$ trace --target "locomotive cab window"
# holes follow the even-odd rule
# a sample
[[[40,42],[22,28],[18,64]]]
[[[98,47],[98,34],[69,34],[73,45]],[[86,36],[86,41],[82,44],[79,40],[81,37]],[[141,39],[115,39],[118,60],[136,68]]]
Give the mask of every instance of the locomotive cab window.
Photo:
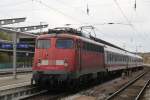
[[[36,41],[36,47],[39,48],[50,48],[51,47],[51,43],[50,40],[40,39]]]
[[[73,48],[73,40],[69,39],[57,39],[56,43],[56,47],[59,48],[67,49],[68,48]]]

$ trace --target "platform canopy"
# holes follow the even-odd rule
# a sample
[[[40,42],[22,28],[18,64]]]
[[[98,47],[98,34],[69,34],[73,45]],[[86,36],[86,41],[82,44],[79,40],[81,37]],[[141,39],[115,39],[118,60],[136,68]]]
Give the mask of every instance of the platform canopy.
[[[48,24],[44,24],[46,25],[35,25],[31,26],[17,27],[2,27],[5,28],[18,31],[23,32],[34,30],[45,28],[49,27],[48,26]]]
[[[4,32],[10,35],[17,34],[17,37],[22,38],[20,37],[27,38],[36,38],[38,36],[30,33],[17,31],[5,28],[1,27],[0,28],[0,32]]]
[[[17,78],[16,73],[17,69],[16,65],[17,67],[16,63],[17,59],[16,61],[16,56],[17,50],[16,49],[16,45],[20,37],[21,38],[35,38],[38,36],[30,33],[18,31],[10,29],[8,29],[1,26],[6,25],[7,25],[15,23],[24,22],[25,18],[19,18],[21,19],[17,18],[15,19],[6,19],[0,20],[0,32],[3,32],[9,35],[11,35],[12,39],[12,41],[8,41],[13,43],[13,51],[12,49],[13,55],[13,75],[15,79]]]
[[[22,18],[17,18],[5,19],[0,19],[0,26],[3,25],[5,25],[17,23],[23,22],[27,19],[24,17]]]

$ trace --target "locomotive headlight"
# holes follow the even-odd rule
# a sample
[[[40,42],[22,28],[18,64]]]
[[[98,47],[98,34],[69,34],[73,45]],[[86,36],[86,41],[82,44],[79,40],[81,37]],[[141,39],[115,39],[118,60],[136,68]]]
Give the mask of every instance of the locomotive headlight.
[[[68,63],[66,59],[64,61],[64,66],[67,67],[68,65]]]
[[[64,63],[64,66],[67,67],[68,65],[68,63]]]
[[[41,63],[41,59],[38,59],[38,63]]]
[[[40,66],[41,64],[41,59],[38,59],[37,66]]]

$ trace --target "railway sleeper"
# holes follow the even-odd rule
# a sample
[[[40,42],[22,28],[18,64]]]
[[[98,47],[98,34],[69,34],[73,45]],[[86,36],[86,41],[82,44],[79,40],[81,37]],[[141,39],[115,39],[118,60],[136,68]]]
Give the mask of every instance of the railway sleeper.
[[[17,90],[17,89],[14,91],[4,93],[4,90],[0,95],[0,100],[20,100],[16,98],[20,98],[28,95],[30,95],[34,93],[36,93],[40,91],[42,91],[36,88],[30,88],[32,89],[27,89],[19,90],[21,89]]]

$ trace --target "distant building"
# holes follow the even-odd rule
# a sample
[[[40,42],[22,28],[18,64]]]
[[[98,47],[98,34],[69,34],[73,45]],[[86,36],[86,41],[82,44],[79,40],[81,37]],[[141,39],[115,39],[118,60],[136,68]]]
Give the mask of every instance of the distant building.
[[[150,64],[150,52],[146,53],[141,53],[140,55],[143,57],[144,63],[149,64]]]

